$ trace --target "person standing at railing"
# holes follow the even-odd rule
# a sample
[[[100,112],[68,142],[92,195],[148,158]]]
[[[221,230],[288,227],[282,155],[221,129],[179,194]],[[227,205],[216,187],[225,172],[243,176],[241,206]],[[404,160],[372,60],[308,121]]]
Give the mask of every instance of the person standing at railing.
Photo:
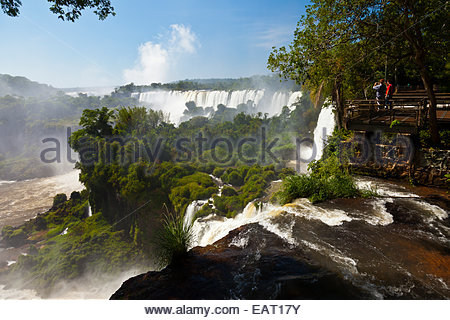
[[[374,90],[376,90],[376,100],[378,105],[380,109],[383,109],[385,104],[385,99],[386,87],[384,83],[384,79],[380,79],[380,81],[375,83],[373,87]]]
[[[385,99],[385,107],[391,109],[392,109],[392,99],[391,101],[393,94],[394,90],[394,86],[393,85],[390,81],[391,80],[387,80],[387,85]]]

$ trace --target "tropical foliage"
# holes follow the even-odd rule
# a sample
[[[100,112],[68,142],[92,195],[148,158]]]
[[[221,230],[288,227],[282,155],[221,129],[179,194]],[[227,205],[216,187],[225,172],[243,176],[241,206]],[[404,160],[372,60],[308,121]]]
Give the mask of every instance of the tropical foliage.
[[[274,50],[269,58],[268,64],[270,69],[300,83],[305,83],[307,87],[318,95],[332,96],[337,105],[338,125],[342,124],[344,99],[365,98],[373,94],[371,88],[374,81],[386,76],[396,80],[398,85],[415,85],[421,80],[430,101],[430,132],[432,143],[437,144],[439,140],[436,118],[436,101],[433,89],[433,84],[438,84],[444,88],[448,88],[449,78],[449,38],[446,25],[449,19],[448,0],[427,0],[415,1],[349,0],[341,1],[313,0],[300,20],[292,43],[289,48],[283,47]]]

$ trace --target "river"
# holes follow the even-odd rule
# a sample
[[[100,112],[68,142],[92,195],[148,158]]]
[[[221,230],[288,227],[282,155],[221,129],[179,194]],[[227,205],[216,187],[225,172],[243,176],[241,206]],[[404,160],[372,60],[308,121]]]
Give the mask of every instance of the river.
[[[298,250],[308,252],[316,261],[346,278],[350,278],[354,284],[368,290],[372,298],[450,298],[450,223],[448,207],[444,204],[439,205],[431,199],[445,199],[446,195],[443,191],[430,188],[416,188],[389,181],[358,176],[357,183],[361,186],[376,186],[382,198],[368,199],[338,199],[315,205],[310,204],[307,199],[299,199],[292,203],[282,206],[264,203],[257,206],[253,203],[248,204],[244,211],[233,219],[222,218],[213,215],[196,220],[193,224],[194,236],[194,246],[204,246],[211,244],[227,235],[229,231],[250,223],[258,223],[288,242]],[[233,240],[233,245],[244,247],[251,241],[263,241],[263,239],[249,239],[244,236]]]
[[[65,193],[69,198],[71,191],[81,191],[83,187],[78,178],[79,174],[77,169],[65,174],[46,178],[40,178],[21,181],[0,181],[0,229],[6,225],[18,226],[27,220],[35,217],[38,213],[47,211],[52,206],[53,198],[57,193]]]

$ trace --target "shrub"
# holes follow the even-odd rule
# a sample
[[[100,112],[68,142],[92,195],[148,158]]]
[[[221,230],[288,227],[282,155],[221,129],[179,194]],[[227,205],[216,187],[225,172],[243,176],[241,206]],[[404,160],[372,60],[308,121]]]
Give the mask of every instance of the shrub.
[[[169,264],[175,264],[185,257],[192,240],[192,224],[186,225],[184,223],[183,215],[177,215],[170,213],[164,215],[162,228],[157,235],[155,244],[156,244],[157,261],[160,267],[163,267]]]
[[[213,171],[212,175],[213,174],[216,177],[220,178],[223,174],[225,170],[225,169],[220,167],[216,167]]]
[[[235,189],[227,186],[225,186],[222,190],[222,195],[225,196],[234,196],[238,194]]]
[[[213,213],[213,209],[211,205],[207,204],[206,204],[201,207],[201,208],[195,215],[193,219],[194,222],[197,218],[204,217],[205,217]]]
[[[70,199],[74,201],[81,201],[82,197],[80,193],[81,192],[75,191],[73,191],[70,196]]]
[[[53,207],[56,207],[67,201],[67,197],[66,194],[61,193],[56,195],[53,200]]]
[[[292,201],[297,198],[307,198],[313,203],[324,201],[329,199],[340,198],[349,198],[361,195],[360,191],[358,190],[352,177],[346,169],[342,166],[338,157],[335,153],[331,153],[327,158],[312,162],[309,167],[311,171],[310,175],[303,174],[299,175],[287,176],[284,180],[280,191],[274,196],[282,205]]]
[[[232,185],[236,186],[240,186],[243,184],[243,180],[241,176],[237,171],[233,171],[228,175],[228,179],[227,183],[229,183]]]
[[[3,238],[2,241],[9,246],[13,246],[17,247],[22,245],[26,243],[27,241],[27,234],[23,228],[15,228],[11,226],[4,226],[2,230],[1,234]]]

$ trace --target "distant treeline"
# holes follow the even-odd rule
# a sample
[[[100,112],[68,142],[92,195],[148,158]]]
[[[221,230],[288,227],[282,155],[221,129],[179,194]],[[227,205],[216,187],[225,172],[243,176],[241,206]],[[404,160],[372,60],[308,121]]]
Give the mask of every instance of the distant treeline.
[[[11,180],[26,179],[54,174],[53,168],[40,161],[39,154],[43,146],[42,139],[47,138],[57,138],[64,147],[67,141],[67,127],[77,128],[80,117],[84,109],[92,109],[104,107],[113,108],[120,106],[133,106],[138,105],[138,100],[131,98],[122,98],[107,96],[102,97],[88,96],[84,94],[74,97],[59,93],[55,95],[43,97],[20,97],[8,95],[0,98],[0,180]]]
[[[13,76],[6,74],[0,74],[0,97],[3,96],[10,95],[26,97],[40,97],[52,95],[56,95],[59,90],[55,88],[46,84],[41,84],[30,80],[24,77],[18,76]]]
[[[267,89],[274,91],[296,91],[300,90],[300,86],[293,81],[287,80],[282,80],[277,76],[272,75],[268,76],[257,76],[235,79],[202,79],[186,80],[170,83],[153,83],[149,85],[136,85],[133,83],[128,84],[115,89],[114,96],[129,96],[133,93],[138,92],[144,92],[154,90],[174,90],[178,91],[199,90],[217,90],[222,91],[245,90]]]

